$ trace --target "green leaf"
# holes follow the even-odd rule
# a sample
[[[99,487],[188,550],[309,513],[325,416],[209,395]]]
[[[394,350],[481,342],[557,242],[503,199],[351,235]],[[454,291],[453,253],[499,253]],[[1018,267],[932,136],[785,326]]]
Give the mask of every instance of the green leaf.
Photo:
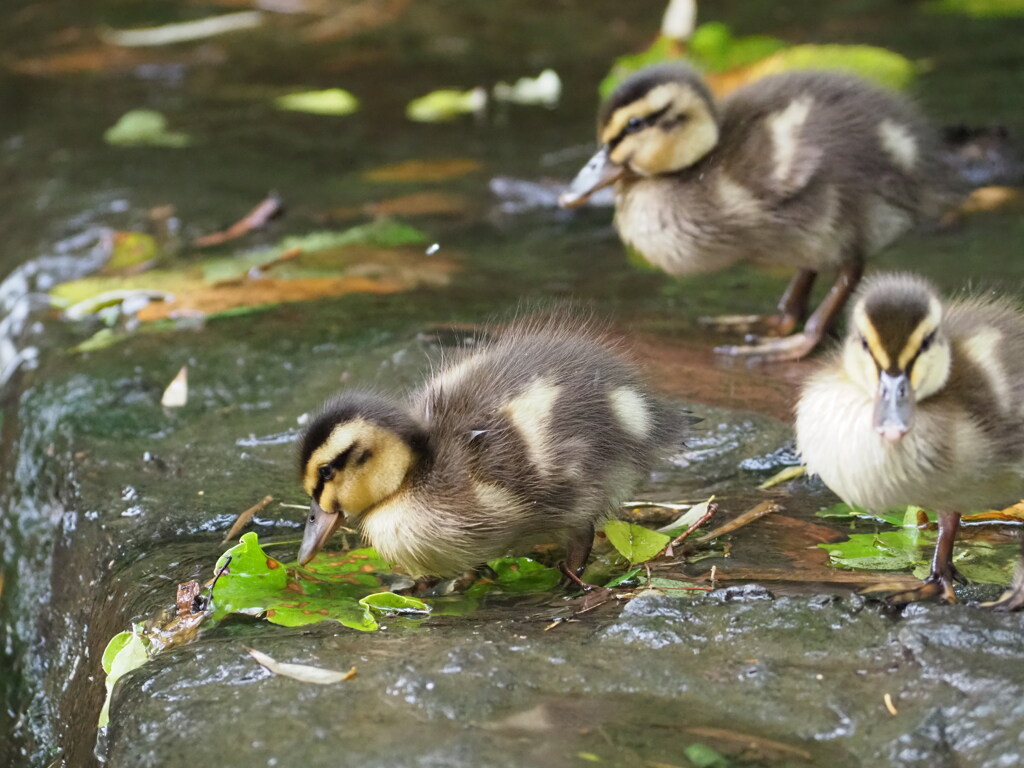
[[[220,571],[229,555],[231,560],[226,571],[213,589],[214,621],[219,620],[232,613],[263,615],[272,623],[287,626],[299,626],[326,620],[334,620],[353,629],[371,631],[378,628],[369,607],[360,603],[361,599],[374,592],[382,591],[386,588],[377,574],[389,568],[372,549],[358,549],[343,553],[321,553],[304,569],[295,568],[291,574],[283,564],[267,555],[258,544],[258,536],[254,531],[241,536],[240,543],[224,554],[216,565],[216,571]]]
[[[701,743],[695,743],[686,747],[683,751],[686,758],[696,768],[727,768],[730,764],[728,759],[711,747]]]
[[[741,67],[757,62],[784,48],[786,44],[781,40],[766,36],[734,37],[728,26],[720,22],[709,22],[699,26],[694,32],[688,43],[687,55],[702,69],[712,71],[724,71]]]
[[[461,115],[480,112],[486,106],[487,94],[483,88],[475,88],[465,91],[446,89],[438,90],[413,100],[406,106],[406,115],[408,119],[419,122],[442,122],[451,120]]]
[[[934,0],[925,5],[926,10],[934,12],[962,14],[977,18],[1024,16],[1024,0]]]
[[[322,115],[341,116],[351,114],[357,111],[359,107],[359,102],[357,98],[346,90],[338,88],[292,93],[278,97],[273,102],[278,109]]]
[[[904,528],[899,530],[876,533],[852,534],[846,542],[817,545],[827,551],[833,565],[854,569],[875,570],[908,570],[923,562],[927,562],[929,555],[922,547],[926,540],[933,541],[935,536],[930,532],[922,532],[915,528]]]
[[[848,72],[868,79],[894,90],[906,89],[915,76],[915,64],[898,53],[880,47],[861,45],[799,45],[784,50],[776,54],[777,61],[771,71],[781,71],[797,69],[824,69]]]
[[[836,518],[878,520],[897,526],[902,526],[905,515],[905,510],[875,513],[861,507],[844,503],[839,503],[831,507],[816,512],[817,516],[825,518]]]
[[[120,146],[152,146],[178,148],[188,146],[192,141],[186,133],[167,131],[167,119],[159,112],[147,109],[136,109],[126,113],[110,128],[104,134],[104,140],[111,145]]]
[[[383,614],[408,613],[429,613],[431,609],[426,603],[419,599],[390,592],[377,592],[360,599],[359,604]]]
[[[149,642],[135,631],[118,633],[110,640],[102,656],[102,666],[106,674],[106,697],[99,718],[98,727],[103,728],[109,723],[109,709],[114,685],[124,675],[145,663],[149,657]]]
[[[612,545],[631,563],[639,563],[647,561],[663,549],[671,540],[670,536],[624,521],[614,520],[608,522],[605,526],[604,531]]]
[[[643,572],[643,568],[634,568],[612,579],[603,585],[607,588],[621,586],[638,579],[638,576]]]

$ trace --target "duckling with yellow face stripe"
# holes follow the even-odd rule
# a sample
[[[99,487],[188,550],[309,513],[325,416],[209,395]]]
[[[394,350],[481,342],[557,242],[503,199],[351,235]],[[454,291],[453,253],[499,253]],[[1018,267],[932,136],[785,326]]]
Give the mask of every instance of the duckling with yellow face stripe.
[[[934,286],[919,277],[898,274],[875,277],[862,288],[853,308],[849,332],[840,352],[806,382],[797,406],[796,426],[798,446],[809,469],[845,501],[880,511],[913,504],[939,511],[939,537],[930,575],[921,588],[891,596],[891,601],[902,602],[937,595],[953,602],[952,581],[962,579],[952,563],[953,546],[962,513],[1015,502],[1024,496],[1024,310],[1006,300],[977,297],[943,304]],[[1024,603],[1024,558],[1015,585],[1000,602],[1003,607],[1020,608]]]
[[[327,403],[308,428],[302,441],[300,461],[303,486],[313,501],[298,559],[307,563],[346,518],[381,555],[415,577],[455,575],[534,542],[559,540],[567,546],[567,570],[581,572],[590,551],[596,523],[611,515],[618,504],[649,471],[660,451],[680,445],[687,413],[656,398],[642,381],[636,368],[608,342],[575,322],[515,323],[487,343],[448,360],[406,404],[374,394],[346,393]]]
[[[768,360],[796,359],[810,352],[822,338],[861,278],[865,260],[921,221],[938,217],[967,190],[941,157],[939,139],[906,99],[852,76],[831,72],[796,71],[756,80],[716,103],[699,74],[681,63],[645,68],[622,83],[602,106],[598,119],[599,149],[559,200],[565,208],[579,205],[600,188],[614,183],[616,195],[615,225],[625,245],[673,276],[718,270],[742,260],[798,269],[774,316],[727,316],[712,323],[726,329],[787,336],[806,320],[802,333],[750,345],[718,348],[719,353],[756,356]],[[806,319],[810,293],[818,271],[837,271],[837,280],[818,308]]]

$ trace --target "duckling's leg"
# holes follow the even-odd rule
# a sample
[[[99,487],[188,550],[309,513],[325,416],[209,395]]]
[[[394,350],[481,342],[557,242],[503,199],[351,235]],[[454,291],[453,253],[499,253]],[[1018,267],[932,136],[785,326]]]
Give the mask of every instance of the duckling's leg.
[[[566,548],[566,559],[559,565],[565,577],[563,583],[573,583],[587,590],[592,589],[593,585],[587,584],[580,579],[592,549],[595,530],[592,523],[588,523],[585,527],[578,530],[571,535]]]
[[[841,267],[836,281],[825,298],[810,317],[801,332],[783,338],[766,341],[756,341],[750,345],[717,347],[714,351],[718,354],[756,358],[763,362],[774,362],[800,359],[810,353],[822,339],[858,284],[863,273],[863,259],[859,256],[846,261]]]
[[[1013,581],[1009,589],[1005,591],[1001,597],[995,601],[981,604],[985,607],[989,607],[999,611],[1014,611],[1024,608],[1024,545],[1017,561]]]
[[[892,604],[902,604],[939,596],[948,603],[955,603],[955,596],[953,590],[953,582],[966,583],[966,579],[955,567],[952,561],[953,549],[957,531],[959,527],[961,515],[957,513],[939,512],[938,521],[939,535],[932,561],[930,576],[918,588],[895,593],[888,597],[887,601]]]
[[[814,270],[802,269],[792,279],[779,301],[777,315],[726,315],[710,317],[701,317],[698,322],[703,326],[721,332],[726,332],[775,336],[787,336],[806,318],[811,289],[817,274]]]

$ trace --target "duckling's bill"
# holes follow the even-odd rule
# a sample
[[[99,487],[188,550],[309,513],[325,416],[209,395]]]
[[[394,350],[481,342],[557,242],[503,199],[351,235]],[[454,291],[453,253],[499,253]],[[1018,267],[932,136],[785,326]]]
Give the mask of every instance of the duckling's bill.
[[[874,421],[875,429],[885,440],[891,443],[897,442],[910,430],[914,412],[914,401],[908,376],[904,371],[894,375],[881,371],[879,377],[879,387],[875,398]]]
[[[299,565],[305,565],[316,555],[345,519],[344,515],[340,513],[329,513],[323,509],[317,501],[313,499],[310,506],[310,510],[298,556]]]
[[[597,191],[614,183],[623,175],[625,168],[610,159],[610,146],[606,144],[599,149],[579,172],[559,198],[559,205],[564,208],[573,208],[584,204]]]

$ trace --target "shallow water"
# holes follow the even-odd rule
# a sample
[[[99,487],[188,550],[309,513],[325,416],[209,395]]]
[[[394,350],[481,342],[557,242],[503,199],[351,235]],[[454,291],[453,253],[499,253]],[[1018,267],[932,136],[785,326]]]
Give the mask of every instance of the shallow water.
[[[834,499],[816,483],[796,481],[769,493],[785,510],[726,538],[727,552],[665,570],[701,578],[714,564],[724,584],[754,580],[778,594],[721,592],[685,601],[646,597],[621,611],[613,604],[545,633],[562,600],[501,600],[470,617],[394,623],[384,632],[366,636],[323,624],[302,632],[237,620],[155,660],[121,682],[110,731],[97,745],[94,724],[103,696],[99,654],[112,634],[169,606],[176,583],[208,575],[233,517],[265,494],[301,504],[287,436],[302,415],[346,381],[398,390],[417,382],[433,350],[423,339],[435,326],[498,317],[523,301],[580,297],[628,333],[657,383],[705,416],[689,446],[643,487],[646,497],[699,499],[716,492],[729,516],[766,497],[753,488],[786,461],[793,386],[810,364],[756,368],[715,360],[695,323],[700,314],[770,308],[789,275],[743,268],[683,281],[636,269],[625,260],[605,210],[507,212],[487,190],[490,178],[569,178],[591,149],[596,84],[613,56],[643,47],[653,36],[664,2],[416,2],[379,27],[330,44],[308,42],[309,17],[274,15],[263,29],[116,60],[94,38],[97,28],[155,24],[219,11],[215,4],[22,2],[3,10],[0,109],[0,276],[36,259],[64,278],[76,265],[52,260],[63,243],[93,227],[138,228],[153,205],[174,204],[184,238],[221,229],[275,188],[289,204],[286,216],[226,252],[329,225],[331,211],[433,190],[466,198],[459,214],[410,218],[462,266],[451,286],[390,296],[359,295],[212,321],[202,330],[144,335],[102,352],[73,357],[63,351],[91,333],[26,314],[17,343],[41,349],[40,365],[3,389],[0,458],[3,659],[0,763],[27,765],[259,764],[538,765],[603,762],[615,765],[686,764],[680,749],[698,741],[733,756],[733,765],[1012,765],[1021,752],[1021,620],[962,607],[914,607],[901,620],[848,593],[868,579],[828,569],[817,543],[841,537],[843,528],[812,516]],[[935,15],[916,5],[866,1],[761,4],[702,2],[701,17],[793,41],[872,42],[927,61],[914,93],[938,122],[1002,123],[1024,131],[1022,21]],[[1024,220],[1019,204],[969,217],[954,229],[909,235],[873,263],[875,267],[916,269],[954,290],[966,283],[1022,291]],[[406,101],[441,86],[467,87],[533,75],[549,65],[561,74],[566,89],[558,109],[499,107],[484,120],[419,126],[401,118]],[[156,107],[197,142],[184,150],[109,148],[101,135],[126,109]],[[316,690],[266,675],[243,654],[245,644],[286,659],[360,670],[349,687]],[[364,105],[353,117],[329,118],[277,112],[268,99],[283,90],[337,85],[357,93]],[[389,163],[471,157],[480,170],[447,181],[372,182],[363,173]],[[261,539],[296,539],[302,516],[275,505],[256,520]],[[173,413],[158,405],[163,387],[185,362],[190,367],[190,405]],[[403,4],[366,2],[378,19]],[[889,715],[882,694],[891,693],[901,716]]]

